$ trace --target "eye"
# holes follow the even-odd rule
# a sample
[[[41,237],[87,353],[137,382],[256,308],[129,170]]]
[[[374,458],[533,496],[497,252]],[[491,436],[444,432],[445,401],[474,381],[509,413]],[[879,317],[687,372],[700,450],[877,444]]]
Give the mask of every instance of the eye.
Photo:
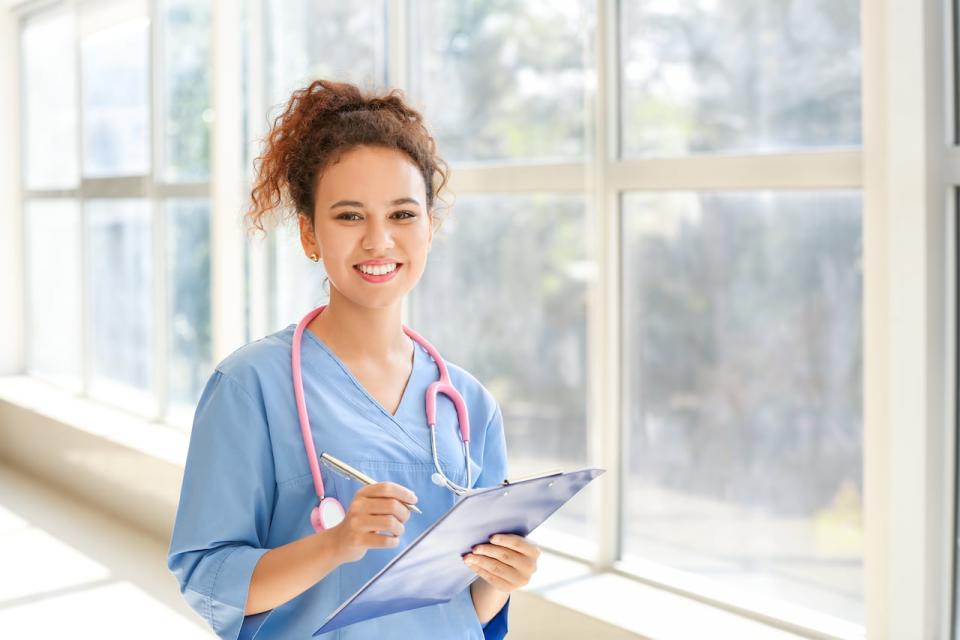
[[[359,219],[359,215],[353,212],[347,212],[338,215],[335,219],[340,219],[349,221],[353,221],[355,219]],[[355,216],[355,218],[349,218],[344,216]]]
[[[413,212],[406,210],[402,210],[404,211],[399,211],[394,215],[406,214],[406,217],[400,218],[401,219],[408,219],[417,217],[417,214]]]

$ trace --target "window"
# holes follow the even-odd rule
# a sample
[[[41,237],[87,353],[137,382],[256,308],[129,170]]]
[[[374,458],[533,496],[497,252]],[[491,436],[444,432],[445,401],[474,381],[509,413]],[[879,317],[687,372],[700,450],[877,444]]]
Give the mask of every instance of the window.
[[[626,193],[623,202],[623,298],[626,487],[623,509],[624,559],[653,561],[706,577],[720,576],[725,587],[772,596],[853,621],[862,620],[862,559],[861,212],[859,192]]]
[[[28,282],[28,371],[100,400],[186,428],[211,366],[208,172],[209,168],[209,3],[180,0],[72,3],[31,13],[21,24],[24,212]]]
[[[512,160],[582,159],[587,151],[585,110],[586,106],[587,72],[584,62],[589,33],[585,26],[590,21],[592,2],[559,3],[544,1],[460,2],[428,1],[410,3],[412,75],[412,86],[425,108],[425,117],[437,135],[439,147],[448,162],[474,162]]]
[[[546,546],[744,612],[763,610],[763,598],[856,625],[863,624],[862,236],[860,3],[775,0],[500,2],[254,0],[242,4],[243,100],[247,178],[261,139],[294,90],[319,77],[353,82],[368,88],[398,86],[424,114],[452,171],[453,208],[436,238],[424,277],[407,301],[405,321],[484,383],[501,403],[514,476],[557,467],[605,466],[609,471],[535,535]],[[70,3],[33,12],[22,22],[22,101],[29,372],[184,428],[214,361],[211,298],[211,122],[211,3],[182,0]],[[246,245],[248,340],[279,330],[326,300],[322,266],[303,257],[295,218],[263,245]],[[73,324],[55,321],[55,308],[78,319]]]
[[[658,156],[708,152],[751,153],[819,147],[858,146],[861,140],[860,89],[859,3],[853,2],[794,2],[790,0],[729,0],[722,2],[673,3],[667,2],[622,2],[620,14],[623,151],[626,156]]]

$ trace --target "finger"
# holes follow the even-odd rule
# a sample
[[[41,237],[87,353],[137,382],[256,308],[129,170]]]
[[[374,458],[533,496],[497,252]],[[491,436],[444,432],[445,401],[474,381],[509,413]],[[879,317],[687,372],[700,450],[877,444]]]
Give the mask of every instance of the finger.
[[[361,488],[357,493],[368,497],[389,498],[396,499],[408,504],[415,504],[417,501],[417,496],[410,490],[397,484],[390,482],[381,482]]]
[[[403,523],[399,522],[395,517],[388,515],[366,515],[361,520],[361,527],[363,532],[377,532],[381,531],[393,534],[398,537],[402,535],[405,530]]]
[[[540,556],[540,551],[538,547],[530,542],[524,537],[514,534],[496,534],[490,537],[491,544],[507,547],[524,555],[535,559]]]
[[[402,503],[398,500],[390,498],[367,498],[366,503],[365,512],[374,515],[391,515],[397,518],[401,523],[405,523],[410,517],[410,510]]]
[[[368,548],[390,548],[397,547],[401,538],[397,537],[381,535],[377,533],[365,533],[362,539],[364,546]]]
[[[523,572],[532,574],[535,567],[535,560],[532,558],[512,549],[502,546],[491,544],[481,544],[476,546],[472,550],[474,554],[486,556],[498,560],[503,563],[514,567]]]
[[[512,585],[502,578],[489,572],[484,569],[478,567],[473,569],[480,577],[496,589],[507,594],[518,588]]]
[[[470,558],[473,558],[472,567],[483,570],[503,580],[508,584],[515,585],[514,588],[527,584],[528,578],[515,568],[509,565],[503,563],[498,560],[484,556],[472,554],[468,554],[465,558],[466,566],[471,566]]]

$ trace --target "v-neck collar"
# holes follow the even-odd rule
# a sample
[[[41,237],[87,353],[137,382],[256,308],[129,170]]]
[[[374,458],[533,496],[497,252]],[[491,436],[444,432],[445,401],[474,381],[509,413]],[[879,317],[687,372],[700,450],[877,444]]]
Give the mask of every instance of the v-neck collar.
[[[366,408],[381,419],[376,421],[406,445],[411,453],[418,452],[424,462],[431,462],[433,453],[431,448],[429,434],[425,425],[423,434],[410,431],[410,419],[416,415],[426,425],[422,401],[419,407],[411,403],[416,402],[415,393],[426,391],[427,383],[423,378],[426,368],[435,371],[432,357],[413,338],[414,348],[413,366],[395,415],[391,414],[369,393],[331,349],[317,336],[305,328],[306,342],[311,342],[321,349],[352,383],[362,397],[367,399]],[[453,463],[437,452],[441,464],[453,468]],[[287,328],[292,338],[296,325],[291,325]]]
[[[303,332],[324,350],[344,372],[361,393],[377,408],[392,420],[398,422],[410,394],[413,381],[418,368],[418,362],[421,356],[419,345],[407,335],[413,346],[413,357],[411,370],[402,393],[400,401],[397,406],[395,413],[391,413],[363,385],[346,365],[323,340],[306,327]]]

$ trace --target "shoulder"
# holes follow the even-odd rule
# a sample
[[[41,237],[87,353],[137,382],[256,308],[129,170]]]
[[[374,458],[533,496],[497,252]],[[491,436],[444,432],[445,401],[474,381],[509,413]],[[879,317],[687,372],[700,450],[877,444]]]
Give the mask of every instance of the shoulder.
[[[248,393],[254,400],[262,402],[264,389],[272,381],[289,379],[291,370],[291,354],[292,336],[294,327],[291,325],[283,329],[248,343],[236,349],[216,365],[213,376],[222,376]]]

